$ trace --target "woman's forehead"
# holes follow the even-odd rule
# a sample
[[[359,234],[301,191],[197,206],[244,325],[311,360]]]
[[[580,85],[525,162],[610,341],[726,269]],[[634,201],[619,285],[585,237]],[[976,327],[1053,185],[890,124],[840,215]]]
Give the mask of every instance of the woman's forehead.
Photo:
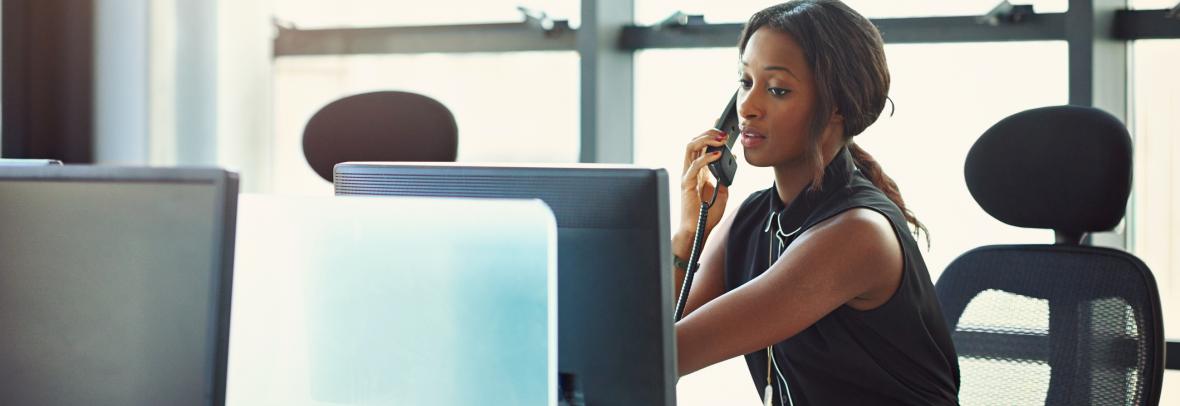
[[[809,75],[809,70],[803,50],[791,35],[778,30],[762,28],[752,34],[743,53],[741,61],[743,65],[755,70],[764,70],[778,67],[785,68],[796,76]]]

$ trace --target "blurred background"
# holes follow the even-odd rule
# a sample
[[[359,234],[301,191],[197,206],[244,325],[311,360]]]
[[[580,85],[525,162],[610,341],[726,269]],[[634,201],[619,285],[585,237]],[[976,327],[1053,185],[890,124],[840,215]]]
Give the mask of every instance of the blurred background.
[[[629,0],[539,1],[403,0],[2,0],[3,114],[0,155],[9,158],[58,158],[66,162],[120,165],[220,165],[240,172],[245,192],[331,196],[333,187],[309,168],[302,151],[303,128],[319,108],[344,96],[380,90],[402,90],[430,96],[451,109],[459,128],[458,162],[605,162],[666,168],[675,189],[685,142],[711,126],[737,85],[737,32],[749,14],[777,2],[752,0],[715,1]],[[1135,180],[1127,218],[1114,232],[1093,236],[1094,243],[1121,248],[1141,257],[1154,272],[1162,295],[1166,326],[1180,326],[1180,80],[1180,28],[1163,14],[1178,4],[1172,0],[1027,0],[1036,12],[1016,21],[978,20],[998,5],[996,0],[848,0],[848,4],[881,26],[892,76],[893,109],[856,139],[898,183],[905,201],[931,232],[925,258],[934,279],[956,256],[976,246],[998,243],[1048,243],[1053,232],[1004,226],[978,208],[962,180],[964,157],[977,136],[1004,116],[1033,107],[1068,104],[1098,106],[1125,121],[1135,143]],[[744,363],[737,358],[680,380],[681,405],[707,405],[757,401]],[[771,172],[743,164],[731,192],[731,211],[750,192],[771,186]],[[1180,372],[1165,374],[1164,404],[1180,404]],[[674,219],[680,193],[670,190]]]

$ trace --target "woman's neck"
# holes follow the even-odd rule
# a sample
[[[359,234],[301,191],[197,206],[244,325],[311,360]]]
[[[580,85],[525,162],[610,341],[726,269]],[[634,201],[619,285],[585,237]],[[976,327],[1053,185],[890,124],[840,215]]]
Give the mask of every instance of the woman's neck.
[[[800,161],[774,167],[775,181],[775,185],[779,199],[785,207],[789,206],[794,198],[796,198],[803,189],[809,186],[812,180],[812,171],[811,166],[805,159],[798,160]]]
[[[783,202],[784,207],[789,206],[793,200],[806,188],[810,186],[813,179],[813,168],[808,159],[801,158],[792,162],[774,167],[775,183],[779,199]],[[821,170],[826,169],[841,148],[835,146],[821,148],[820,154],[822,161]]]

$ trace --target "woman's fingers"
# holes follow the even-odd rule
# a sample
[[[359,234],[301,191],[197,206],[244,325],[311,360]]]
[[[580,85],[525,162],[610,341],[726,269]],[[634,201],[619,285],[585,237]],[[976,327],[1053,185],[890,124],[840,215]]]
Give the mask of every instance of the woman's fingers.
[[[683,168],[686,172],[694,160],[700,157],[706,147],[711,146],[719,147],[725,144],[726,133],[715,129],[711,129],[693,138],[686,146],[685,156],[683,164]]]
[[[698,190],[701,190],[703,192],[711,192],[712,183],[710,183],[711,175],[707,167],[701,167],[698,172]],[[717,154],[718,158],[719,160],[719,154]]]
[[[691,188],[699,191],[702,186],[701,182],[707,181],[708,177],[706,170],[706,166],[710,163],[717,161],[720,157],[720,152],[704,153],[692,161],[686,171],[682,183],[682,188]]]
[[[725,145],[726,134],[720,130],[711,129],[693,138],[686,146],[682,179],[682,227],[695,227],[701,201],[703,195],[702,191],[708,190],[712,194],[713,186],[710,182],[711,176],[708,172],[707,165],[720,159],[720,152],[708,152],[707,147],[720,147]]]

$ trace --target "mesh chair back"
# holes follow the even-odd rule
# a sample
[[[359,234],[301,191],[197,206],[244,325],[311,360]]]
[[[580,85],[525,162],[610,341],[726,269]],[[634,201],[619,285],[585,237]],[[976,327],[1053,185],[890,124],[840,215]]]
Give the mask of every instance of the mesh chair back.
[[[936,289],[959,356],[961,376],[960,402],[965,405],[1150,405],[1158,403],[1163,370],[1163,334],[1157,288],[1149,270],[1139,259],[1120,251],[1103,248],[1059,245],[986,246],[966,253],[954,261],[940,277]]]

